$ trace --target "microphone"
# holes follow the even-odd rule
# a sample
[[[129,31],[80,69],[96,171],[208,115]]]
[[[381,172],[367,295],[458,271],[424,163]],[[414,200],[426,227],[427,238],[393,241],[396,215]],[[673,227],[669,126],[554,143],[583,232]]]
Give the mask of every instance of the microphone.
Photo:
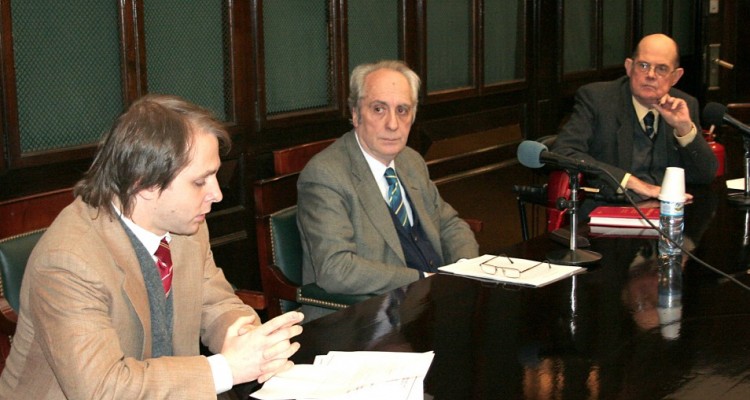
[[[579,160],[550,152],[544,144],[534,141],[527,140],[522,142],[519,146],[517,152],[517,158],[522,165],[531,168],[541,168],[547,163],[560,168],[585,172],[600,172],[599,168],[586,162],[585,160]]]
[[[740,131],[744,135],[750,137],[750,127],[744,124],[727,113],[727,107],[719,103],[711,102],[706,105],[703,111],[702,116],[705,123],[711,124],[716,126],[720,126],[724,123],[728,124]]]

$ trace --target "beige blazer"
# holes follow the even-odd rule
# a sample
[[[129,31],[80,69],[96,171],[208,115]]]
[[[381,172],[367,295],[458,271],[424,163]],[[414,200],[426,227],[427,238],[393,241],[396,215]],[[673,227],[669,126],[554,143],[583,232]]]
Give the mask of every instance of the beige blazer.
[[[0,399],[189,399],[216,398],[211,370],[206,358],[199,355],[199,338],[215,353],[220,350],[227,327],[240,316],[256,314],[235,296],[222,271],[215,266],[210,248],[205,223],[194,236],[173,235],[171,246],[174,266],[173,291],[174,300],[173,344],[175,356],[150,359],[151,349],[150,315],[146,288],[135,252],[120,222],[97,210],[89,207],[79,198],[63,210],[44,235],[32,253],[23,281],[18,326],[6,367],[0,379]]]

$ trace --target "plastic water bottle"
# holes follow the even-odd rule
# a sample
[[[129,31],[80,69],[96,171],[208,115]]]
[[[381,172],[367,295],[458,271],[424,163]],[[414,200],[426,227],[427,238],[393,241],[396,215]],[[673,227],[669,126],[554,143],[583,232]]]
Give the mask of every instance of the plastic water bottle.
[[[658,250],[661,255],[678,255],[682,253],[680,247],[683,243],[683,234],[684,202],[661,201],[660,212],[660,230],[666,235],[660,235]]]
[[[659,195],[660,205],[660,230],[664,233],[660,235],[658,250],[660,255],[679,255],[681,252],[680,247],[683,242],[683,225],[685,194],[684,172],[683,168],[667,167]]]

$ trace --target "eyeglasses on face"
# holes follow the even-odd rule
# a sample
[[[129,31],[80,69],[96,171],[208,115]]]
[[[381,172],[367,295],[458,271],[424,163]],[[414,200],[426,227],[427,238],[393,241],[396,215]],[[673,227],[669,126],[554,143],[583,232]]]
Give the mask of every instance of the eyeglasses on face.
[[[674,72],[669,65],[662,64],[652,65],[651,63],[643,61],[635,61],[634,66],[635,70],[639,72],[647,75],[652,68],[657,76],[661,77],[665,77]]]
[[[501,254],[481,263],[480,267],[485,274],[495,275],[499,270],[503,275],[504,277],[514,279],[520,278],[522,274],[535,268],[546,264],[550,270],[551,266],[548,260],[545,260],[529,266],[518,266],[511,258],[504,254]]]

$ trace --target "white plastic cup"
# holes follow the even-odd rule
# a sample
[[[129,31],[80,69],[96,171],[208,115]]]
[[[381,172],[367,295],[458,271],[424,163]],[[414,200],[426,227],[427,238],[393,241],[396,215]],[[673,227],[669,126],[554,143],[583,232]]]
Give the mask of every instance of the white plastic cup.
[[[686,198],[685,189],[684,169],[676,167],[667,167],[665,173],[662,183],[658,199],[662,201],[675,202],[684,202]]]

